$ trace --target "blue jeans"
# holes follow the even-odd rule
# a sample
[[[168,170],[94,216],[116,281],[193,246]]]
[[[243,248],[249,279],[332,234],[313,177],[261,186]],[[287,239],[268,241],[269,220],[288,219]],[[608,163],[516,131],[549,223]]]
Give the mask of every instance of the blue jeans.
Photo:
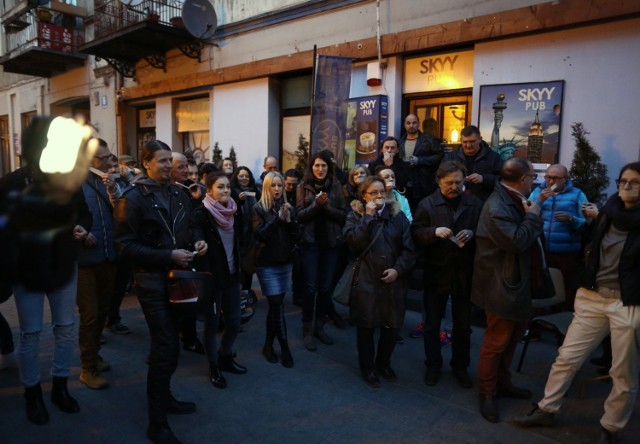
[[[15,285],[13,289],[19,318],[20,330],[20,340],[19,355],[21,382],[25,387],[30,387],[40,383],[40,372],[38,354],[40,333],[43,326],[43,320],[44,298],[47,297],[50,306],[54,337],[54,346],[51,375],[57,377],[68,377],[71,358],[77,338],[74,332],[74,318],[76,301],[77,281],[77,268],[75,268],[70,281],[57,290],[48,293],[28,290],[21,285]]]
[[[332,248],[321,246],[317,244],[305,244],[301,246],[302,262],[304,269],[305,292],[303,298],[303,322],[312,322],[315,314],[315,318],[323,318],[326,316],[332,292],[337,262],[339,257],[340,247]]]

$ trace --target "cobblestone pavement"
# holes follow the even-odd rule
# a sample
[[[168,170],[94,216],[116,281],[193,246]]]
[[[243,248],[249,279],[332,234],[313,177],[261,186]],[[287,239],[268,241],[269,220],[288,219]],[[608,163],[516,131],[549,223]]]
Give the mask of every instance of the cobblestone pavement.
[[[267,362],[261,355],[267,302],[260,297],[256,316],[245,326],[236,343],[237,361],[249,368],[247,376],[226,375],[230,387],[221,390],[212,387],[207,378],[207,364],[204,356],[182,351],[178,370],[173,379],[172,389],[177,398],[197,402],[197,412],[191,415],[170,417],[171,428],[184,443],[395,443],[590,443],[596,441],[603,402],[610,388],[609,382],[594,381],[596,368],[587,363],[578,373],[554,428],[520,429],[509,424],[509,418],[525,413],[532,407],[528,401],[499,399],[502,422],[495,424],[487,423],[477,412],[477,391],[460,388],[446,367],[437,386],[428,388],[422,381],[424,370],[422,340],[409,338],[408,333],[420,320],[419,312],[407,311],[403,343],[397,346],[391,363],[400,377],[396,383],[386,383],[379,389],[368,388],[358,375],[354,328],[339,331],[330,325],[326,329],[336,342],[331,346],[319,344],[318,352],[308,352],[302,347],[300,309],[287,301],[286,315],[295,367],[291,369]],[[147,412],[145,392],[146,370],[145,360],[149,345],[145,321],[134,296],[127,296],[122,307],[123,320],[134,332],[126,337],[105,333],[107,340],[101,353],[113,368],[107,375],[111,383],[110,389],[92,391],[79,382],[79,357],[76,350],[70,377],[70,390],[80,403],[81,412],[73,415],[63,413],[50,403],[51,380],[48,367],[51,358],[52,338],[50,325],[43,330],[41,341],[41,364],[46,403],[51,417],[50,423],[41,427],[26,421],[23,396],[17,369],[0,370],[0,444],[146,443]],[[540,342],[531,343],[522,373],[514,375],[514,382],[534,391],[534,401],[540,398],[556,349],[554,337],[543,335]],[[640,432],[640,402],[636,400],[636,410],[622,436],[624,442],[636,442]],[[13,329],[16,343],[19,337],[14,303],[12,299],[0,307]],[[474,376],[483,330],[474,327],[472,337],[472,361],[470,372]],[[449,359],[451,346],[443,350],[445,364]]]

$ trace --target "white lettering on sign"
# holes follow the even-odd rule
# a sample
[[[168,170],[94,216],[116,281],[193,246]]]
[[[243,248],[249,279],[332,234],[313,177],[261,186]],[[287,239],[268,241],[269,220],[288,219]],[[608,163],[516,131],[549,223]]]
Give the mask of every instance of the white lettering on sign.
[[[374,99],[370,100],[362,101],[360,104],[360,109],[363,110],[371,109],[375,107],[376,99]]]
[[[548,88],[547,87],[543,88],[536,88],[522,89],[518,91],[519,96],[518,100],[523,102],[527,102],[525,105],[525,110],[546,110],[546,105],[545,100],[551,100],[555,87]]]

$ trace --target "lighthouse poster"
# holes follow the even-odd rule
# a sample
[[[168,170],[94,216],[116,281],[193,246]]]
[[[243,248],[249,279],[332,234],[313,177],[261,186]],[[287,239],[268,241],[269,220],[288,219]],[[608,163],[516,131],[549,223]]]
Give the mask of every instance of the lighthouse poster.
[[[564,81],[491,85],[480,85],[479,121],[478,125],[484,140],[505,160],[511,157],[525,157],[533,163],[553,164],[558,162]]]

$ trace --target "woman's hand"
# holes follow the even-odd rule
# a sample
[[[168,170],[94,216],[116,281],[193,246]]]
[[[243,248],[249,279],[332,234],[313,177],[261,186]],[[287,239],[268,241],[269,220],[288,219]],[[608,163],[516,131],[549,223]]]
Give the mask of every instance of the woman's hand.
[[[321,206],[327,205],[329,197],[327,193],[320,191],[322,192],[319,192],[315,199],[316,203],[316,205]]]
[[[374,201],[371,201],[367,203],[365,207],[366,213],[367,214],[371,216],[374,216],[376,212],[377,207]]]
[[[278,216],[282,221],[286,222],[290,222],[291,220],[291,216],[290,209],[291,207],[289,203],[285,203],[280,209],[278,212]]]
[[[246,195],[244,191],[240,193],[239,194],[238,196],[240,200],[244,201],[246,199]]]
[[[398,272],[395,269],[391,268],[390,269],[384,270],[382,274],[381,281],[384,283],[392,283],[397,280],[398,276]]]
[[[207,243],[203,240],[198,240],[194,245],[196,251],[195,252],[197,256],[202,256],[207,253],[208,247]]]

